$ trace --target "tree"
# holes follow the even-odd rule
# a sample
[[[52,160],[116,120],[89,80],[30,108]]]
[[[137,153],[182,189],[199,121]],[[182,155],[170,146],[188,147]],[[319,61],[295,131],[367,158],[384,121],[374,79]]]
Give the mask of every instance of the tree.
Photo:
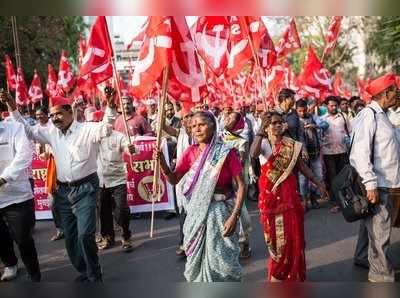
[[[329,25],[331,21],[331,17],[323,16],[301,16],[295,18],[298,31],[302,44],[302,48],[296,51],[288,56],[288,61],[295,73],[298,74],[302,71],[302,67],[306,56],[308,47],[312,44],[317,54],[322,59],[322,54],[325,47],[325,37]],[[359,27],[352,17],[345,17],[342,23],[342,29],[335,48],[331,54],[324,57],[323,63],[333,75],[339,69],[343,74],[346,81],[355,81],[357,72],[357,67],[352,62],[355,49],[355,45],[351,45],[349,42],[350,34]],[[287,25],[290,21],[291,17],[275,17],[271,19],[280,27],[285,30]],[[276,44],[282,34],[273,37],[274,41]]]
[[[383,17],[379,17],[374,20],[375,22],[371,25],[372,29],[370,32],[367,44],[367,53],[376,56],[376,67],[380,68],[380,71],[391,70],[399,73],[400,71],[399,59],[400,53],[400,16],[385,16]]]
[[[42,84],[45,84],[47,76],[47,64],[52,64],[56,69],[58,66],[62,48],[68,51],[72,65],[76,68],[77,62],[79,36],[84,31],[87,26],[83,21],[83,17],[77,16],[49,17],[48,16],[18,16],[17,21],[21,58],[21,63],[24,70],[25,78],[28,86],[32,80],[34,68],[37,69],[42,79]],[[14,46],[12,33],[11,16],[0,16],[0,49],[2,65],[0,68],[0,87],[5,88],[6,86],[5,78],[4,59],[4,54],[9,54],[13,61],[14,67],[16,67]]]

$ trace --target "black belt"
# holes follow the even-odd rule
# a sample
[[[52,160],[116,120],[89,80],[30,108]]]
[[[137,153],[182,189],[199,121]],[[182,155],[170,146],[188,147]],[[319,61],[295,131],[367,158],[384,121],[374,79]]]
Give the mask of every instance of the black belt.
[[[62,182],[58,180],[57,179],[57,184],[61,186],[74,187],[79,186],[82,184],[86,183],[90,181],[96,177],[97,177],[97,173],[93,173],[79,180],[74,181],[70,182]]]

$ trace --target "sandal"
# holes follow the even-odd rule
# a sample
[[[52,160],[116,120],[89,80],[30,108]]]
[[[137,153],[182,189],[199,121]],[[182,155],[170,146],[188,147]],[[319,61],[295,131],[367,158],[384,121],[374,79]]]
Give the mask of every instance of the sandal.
[[[330,213],[331,213],[335,214],[339,212],[340,210],[339,206],[334,206],[330,208]]]

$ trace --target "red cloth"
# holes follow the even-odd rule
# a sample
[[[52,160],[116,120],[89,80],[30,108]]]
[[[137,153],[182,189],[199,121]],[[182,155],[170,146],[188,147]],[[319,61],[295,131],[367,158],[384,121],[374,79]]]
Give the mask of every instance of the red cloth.
[[[129,133],[131,136],[142,135],[148,135],[153,136],[154,134],[152,131],[150,126],[144,117],[140,115],[136,114],[132,117],[128,117],[127,121]],[[124,134],[126,134],[125,126],[124,124],[123,117],[121,114],[116,120],[116,121],[114,125],[114,129]]]
[[[296,176],[292,172],[284,182],[278,186],[275,193],[272,192],[273,184],[269,180],[267,174],[273,170],[273,166],[272,157],[261,167],[261,175],[259,181],[259,190],[260,188],[259,202],[260,216],[267,244],[271,251],[271,247],[277,252],[278,256],[274,258],[270,257],[268,261],[268,280],[271,281],[272,277],[281,281],[304,281],[306,277],[305,248],[304,227],[304,210],[297,189],[297,181]],[[281,219],[282,223],[277,228],[276,224]]]
[[[217,182],[216,187],[224,189],[231,188],[232,182],[232,177],[239,175],[242,171],[242,166],[236,149],[232,149],[228,154],[222,168],[219,178]],[[182,176],[188,172],[200,154],[199,145],[192,145],[184,151],[182,156],[177,163],[175,170],[176,173],[182,175]]]
[[[55,97],[51,97],[50,100],[49,106],[51,107],[67,105],[71,105],[71,103],[70,99],[64,97],[58,96],[53,96]]]
[[[385,90],[391,86],[396,84],[396,78],[394,74],[386,74],[370,82],[366,89],[369,94],[373,96],[377,95]]]

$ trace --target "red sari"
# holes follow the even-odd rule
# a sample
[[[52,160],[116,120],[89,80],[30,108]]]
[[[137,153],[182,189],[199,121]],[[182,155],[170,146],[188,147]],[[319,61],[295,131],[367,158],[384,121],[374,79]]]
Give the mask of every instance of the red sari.
[[[304,281],[306,276],[305,251],[304,228],[304,210],[297,189],[297,181],[296,177],[293,173],[293,169],[297,162],[298,157],[301,150],[301,144],[289,138],[283,138],[281,142],[275,146],[272,154],[266,163],[262,166],[259,184],[260,193],[259,200],[259,207],[264,233],[270,256],[268,263],[268,279],[270,282],[272,278],[282,281]]]

